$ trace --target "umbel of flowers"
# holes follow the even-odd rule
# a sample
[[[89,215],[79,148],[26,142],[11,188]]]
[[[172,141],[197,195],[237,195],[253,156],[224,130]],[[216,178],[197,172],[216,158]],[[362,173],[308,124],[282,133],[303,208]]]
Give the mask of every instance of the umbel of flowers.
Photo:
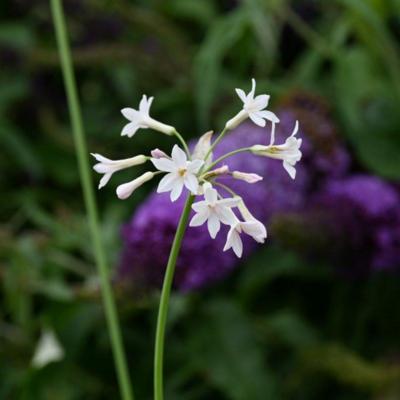
[[[116,190],[119,199],[128,199],[136,189],[158,175],[163,175],[157,187],[157,193],[169,192],[171,201],[176,201],[186,190],[194,196],[202,196],[200,200],[192,204],[194,215],[188,225],[195,227],[206,224],[211,238],[214,239],[220,231],[221,224],[229,225],[229,230],[223,252],[232,249],[237,257],[241,257],[243,250],[241,235],[248,235],[258,242],[263,243],[268,235],[264,225],[253,216],[241,197],[219,179],[228,176],[255,185],[264,178],[250,171],[238,171],[229,169],[229,157],[245,151],[251,156],[262,156],[282,161],[285,169],[293,180],[296,175],[295,165],[301,158],[301,139],[297,138],[298,122],[296,121],[293,131],[283,144],[275,144],[275,127],[280,121],[273,112],[266,110],[270,97],[265,94],[255,96],[256,83],[253,78],[251,91],[247,94],[241,89],[235,89],[243,105],[242,109],[228,121],[219,136],[212,142],[212,132],[205,133],[199,140],[192,154],[184,140],[174,127],[162,123],[150,117],[150,108],[154,97],[147,98],[144,94],[139,105],[139,109],[125,108],[120,112],[130,121],[122,130],[121,135],[131,137],[140,129],[151,129],[177,138],[183,147],[174,144],[170,156],[158,149],[153,150],[149,156],[140,155],[118,160],[111,160],[99,154],[92,154],[98,162],[93,169],[103,175],[99,184],[99,189],[105,186],[115,172],[149,162],[154,166],[156,170],[148,171],[128,182],[118,186]],[[265,143],[256,143],[249,147],[238,148],[213,161],[213,151],[224,136],[248,118],[258,126],[265,127],[268,121],[271,125],[268,138],[267,130]]]

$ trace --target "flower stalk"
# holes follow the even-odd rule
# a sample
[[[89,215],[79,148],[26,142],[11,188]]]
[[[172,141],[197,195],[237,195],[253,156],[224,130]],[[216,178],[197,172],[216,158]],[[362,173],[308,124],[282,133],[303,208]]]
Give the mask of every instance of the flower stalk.
[[[51,7],[61,62],[64,81],[68,104],[78,161],[80,175],[84,198],[97,266],[100,277],[102,294],[106,318],[112,346],[116,370],[120,387],[121,397],[124,400],[133,400],[133,393],[129,377],[127,364],[122,341],[115,301],[109,279],[109,273],[104,250],[102,246],[100,233],[98,213],[92,184],[89,160],[76,85],[72,63],[63,10],[61,0],[51,0]]]
[[[163,363],[164,349],[165,331],[168,313],[170,293],[171,291],[176,264],[185,231],[187,227],[190,212],[194,199],[194,195],[190,194],[187,199],[179,222],[170,253],[165,275],[160,299],[157,323],[155,343],[154,368],[154,400],[163,400]]]
[[[251,172],[233,171],[225,164],[214,169],[219,163],[238,153],[247,152],[282,160],[284,167],[291,176],[295,177],[295,165],[301,158],[300,146],[301,140],[294,137],[297,131],[297,124],[290,138],[283,145],[274,145],[274,134],[275,124],[280,122],[278,117],[266,109],[270,97],[266,94],[255,96],[256,83],[253,78],[251,91],[247,95],[240,89],[235,90],[243,103],[242,110],[229,120],[215,141],[211,143],[213,131],[209,131],[201,136],[191,154],[185,141],[175,128],[152,118],[149,113],[153,98],[143,95],[138,108],[125,108],[120,111],[130,121],[122,130],[121,135],[131,137],[140,129],[151,129],[169,135],[174,135],[181,144],[183,148],[175,144],[170,155],[157,148],[151,152],[151,158],[143,155],[119,160],[112,160],[95,153],[95,158],[100,162],[93,167],[96,172],[104,174],[100,182],[100,187],[105,185],[113,173],[149,160],[157,171],[149,171],[117,188],[117,194],[120,199],[127,199],[140,186],[158,174],[164,175],[158,183],[157,193],[170,193],[171,202],[178,200],[184,191],[189,192],[177,229],[168,260],[160,299],[155,340],[154,371],[154,400],[163,400],[163,363],[165,332],[168,314],[169,301],[177,260],[191,209],[195,212],[189,224],[192,228],[206,224],[211,238],[215,239],[220,231],[222,224],[230,227],[223,251],[231,250],[240,258],[243,253],[243,243],[240,235],[248,235],[259,243],[263,243],[267,237],[267,231],[264,225],[253,216],[244,204],[243,198],[237,195],[228,187],[217,181],[220,177],[226,176],[253,184],[261,181],[263,177]],[[248,118],[258,125],[265,128],[267,120],[272,123],[270,146],[256,145],[237,149],[229,152],[212,162],[213,151],[226,133]],[[213,185],[223,187],[232,197],[224,198]],[[195,196],[203,196],[203,200],[194,203]],[[239,210],[242,220],[236,215]]]

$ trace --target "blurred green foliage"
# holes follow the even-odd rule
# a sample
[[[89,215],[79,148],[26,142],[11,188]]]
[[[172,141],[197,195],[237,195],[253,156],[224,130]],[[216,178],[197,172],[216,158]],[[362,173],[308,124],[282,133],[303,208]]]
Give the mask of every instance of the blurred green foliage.
[[[124,106],[136,104],[142,92],[155,95],[154,116],[176,126],[190,138],[213,126],[216,130],[238,106],[231,88],[245,87],[254,75],[261,91],[270,92],[276,100],[295,88],[310,91],[328,98],[342,132],[363,168],[392,180],[400,180],[400,0],[271,1],[253,0],[187,0],[115,1],[73,0],[65,2],[90,150],[121,158],[126,156],[125,141],[118,136],[124,122],[118,111]],[[0,4],[0,144],[1,148],[0,249],[0,399],[46,400],[117,399],[117,389],[82,202],[75,157],[48,2],[20,0]],[[219,285],[191,294],[174,294],[167,343],[167,398],[179,400],[228,399],[400,399],[400,340],[399,294],[397,278],[374,276],[365,281],[345,281],[324,265],[312,265],[277,245],[269,245]],[[142,298],[115,287],[137,399],[151,399],[152,352],[157,294]],[[102,215],[104,241],[111,266],[118,262],[120,224],[148,194],[148,187],[124,204],[115,200],[113,190],[104,190],[99,198]],[[29,364],[42,327],[52,326],[66,351],[65,360],[37,371]],[[171,142],[144,132],[129,143],[134,154]]]

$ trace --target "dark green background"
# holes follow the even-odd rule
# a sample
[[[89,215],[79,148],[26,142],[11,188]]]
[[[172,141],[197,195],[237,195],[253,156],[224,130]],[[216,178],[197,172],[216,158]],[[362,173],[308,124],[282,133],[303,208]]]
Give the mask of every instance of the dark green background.
[[[248,88],[251,76],[257,78],[259,92],[270,92],[274,103],[295,88],[319,94],[329,102],[342,138],[349,146],[359,168],[397,182],[400,177],[400,0],[346,0],[324,1],[245,0],[241,1],[193,0],[109,1],[65,0],[89,149],[116,158],[121,158],[172,143],[158,135],[138,134],[129,144],[119,134],[124,122],[119,111],[124,106],[136,106],[142,93],[155,96],[154,115],[184,132],[187,138],[196,136],[211,128],[218,129],[239,107],[232,88]],[[118,399],[118,392],[93,261],[49,7],[46,1],[14,0],[0,3],[0,220],[0,399],[48,400]],[[166,348],[167,400],[362,399],[392,400],[400,398],[400,298],[397,276],[375,274],[363,280],[346,280],[326,265],[313,265],[278,245],[267,245],[221,284],[190,294],[174,294]],[[151,400],[153,344],[158,293],[140,297],[116,290],[136,398]],[[115,199],[113,185],[124,180],[124,173],[99,195],[104,241],[111,266],[115,265],[120,247],[119,227],[152,188],[149,184],[124,203]],[[63,361],[36,371],[29,366],[42,326],[53,326],[67,354]]]

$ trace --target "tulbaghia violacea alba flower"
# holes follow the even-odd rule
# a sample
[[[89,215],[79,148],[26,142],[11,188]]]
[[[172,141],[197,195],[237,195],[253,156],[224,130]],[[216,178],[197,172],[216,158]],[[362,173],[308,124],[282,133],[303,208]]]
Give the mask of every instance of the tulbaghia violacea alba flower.
[[[226,123],[224,130],[212,144],[211,140],[213,131],[203,134],[191,154],[185,141],[174,128],[153,119],[149,116],[149,109],[154,98],[143,96],[138,110],[126,108],[122,110],[123,115],[132,121],[124,128],[122,134],[130,137],[140,128],[151,128],[170,135],[174,133],[182,143],[186,151],[182,150],[177,144],[173,146],[171,157],[158,148],[153,150],[150,157],[141,155],[126,159],[113,161],[97,154],[92,154],[100,162],[93,167],[98,172],[104,174],[99,187],[105,186],[114,172],[136,165],[142,164],[150,159],[157,171],[148,171],[131,181],[117,186],[117,196],[121,199],[126,199],[139,187],[156,175],[165,173],[157,187],[157,193],[170,192],[171,201],[176,201],[181,195],[185,187],[192,196],[204,195],[204,199],[193,204],[194,215],[189,224],[193,227],[202,225],[206,222],[211,238],[215,239],[223,223],[230,226],[224,250],[231,248],[239,258],[244,250],[240,234],[245,233],[258,242],[263,243],[268,235],[265,226],[253,217],[241,198],[230,188],[217,180],[230,177],[253,184],[263,179],[260,175],[250,172],[234,171],[230,173],[229,164],[220,162],[239,152],[247,152],[282,160],[285,168],[294,180],[296,171],[294,167],[301,157],[300,146],[302,140],[295,137],[298,127],[297,123],[291,136],[281,145],[274,145],[274,136],[275,126],[279,121],[275,114],[266,110],[269,99],[268,95],[255,96],[256,83],[253,78],[251,91],[247,95],[240,89],[235,89],[243,104],[243,108],[236,116]],[[237,149],[222,156],[213,162],[212,155],[216,146],[223,137],[226,130],[233,128],[249,117],[258,126],[264,127],[267,119],[272,122],[271,141],[270,146],[256,145]],[[224,197],[217,191],[218,186],[226,196],[226,191],[230,197]],[[243,220],[239,220],[235,213],[236,207]]]
[[[198,179],[196,175],[204,164],[204,160],[198,160],[188,161],[186,153],[177,145],[175,145],[172,151],[171,158],[152,158],[151,160],[154,166],[160,171],[168,173],[160,180],[157,190],[158,193],[171,192],[170,197],[172,202],[173,201],[177,200],[181,195],[184,185],[192,194],[197,194],[199,185]]]
[[[192,205],[192,208],[196,213],[189,223],[190,226],[195,227],[203,225],[207,220],[207,225],[211,238],[215,238],[220,229],[221,223],[228,225],[230,225],[235,222],[235,217],[231,209],[239,204],[240,199],[235,197],[223,199],[219,199],[217,190],[213,189],[211,185],[208,183],[203,185],[204,196],[204,200],[197,202]]]
[[[266,237],[266,231],[264,225],[260,221],[254,220],[244,222],[237,220],[232,224],[228,233],[227,240],[223,252],[231,248],[232,248],[237,257],[241,258],[243,251],[243,242],[239,234],[244,233],[250,236],[259,243],[263,243]]]
[[[249,118],[258,126],[265,127],[267,119],[273,123],[278,123],[279,119],[273,112],[264,109],[268,106],[270,96],[265,94],[259,95],[255,97],[256,82],[255,79],[252,79],[252,88],[250,92],[246,95],[242,89],[236,89],[236,92],[243,103],[243,109],[231,119],[226,123],[226,129],[233,129],[246,119]]]
[[[120,111],[127,120],[131,121],[123,127],[121,135],[131,137],[135,134],[138,129],[145,129],[149,128],[163,133],[169,135],[173,135],[175,128],[169,125],[160,122],[152,118],[149,114],[151,105],[154,98],[152,97],[148,98],[144,94],[139,105],[139,111],[132,108],[125,108]]]
[[[50,363],[59,361],[64,358],[64,351],[62,347],[57,338],[52,330],[47,329],[43,331],[40,338],[38,343],[33,357],[31,362],[33,367],[37,368],[41,368],[45,366]]]
[[[148,159],[144,155],[140,155],[133,157],[125,159],[117,160],[112,160],[105,157],[101,155],[96,153],[90,154],[99,162],[94,165],[93,169],[99,173],[104,174],[100,181],[98,188],[100,189],[106,185],[110,179],[113,173],[127,168],[145,163]]]
[[[281,160],[283,161],[283,166],[288,173],[292,179],[295,179],[296,173],[295,165],[301,159],[302,155],[300,150],[302,139],[296,138],[295,136],[298,130],[298,122],[297,120],[293,132],[290,137],[287,138],[284,144],[278,145],[274,145],[274,141],[272,137],[271,144],[267,146],[259,145],[255,145],[251,147],[251,151],[255,154]]]

